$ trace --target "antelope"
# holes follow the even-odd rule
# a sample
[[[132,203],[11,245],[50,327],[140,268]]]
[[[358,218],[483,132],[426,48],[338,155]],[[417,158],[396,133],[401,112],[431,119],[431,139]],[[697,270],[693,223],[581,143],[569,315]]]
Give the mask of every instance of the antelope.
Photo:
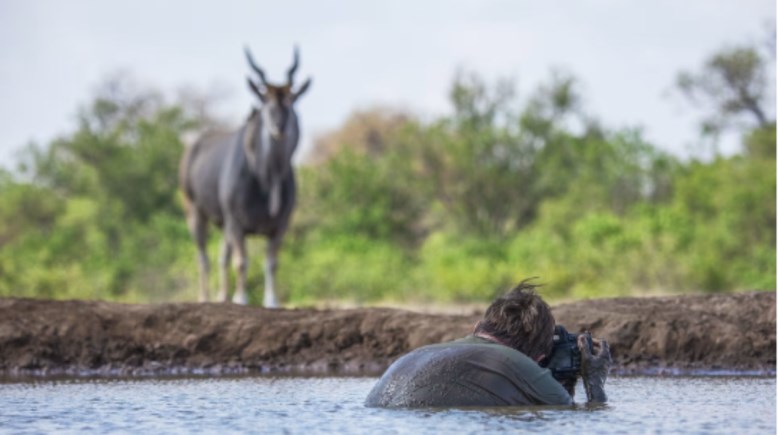
[[[248,118],[239,130],[229,133],[207,133],[185,150],[180,165],[179,176],[187,222],[198,251],[197,256],[199,268],[199,302],[208,301],[209,261],[206,250],[207,235],[209,222],[215,223],[224,232],[219,255],[220,277],[219,290],[216,301],[228,302],[229,268],[231,258],[235,253],[236,289],[232,299],[232,303],[247,304],[246,279],[248,261],[245,240],[248,235],[262,234],[267,239],[266,256],[264,265],[265,279],[263,306],[273,308],[278,307],[275,285],[279,251],[295,205],[296,187],[294,172],[291,161],[299,140],[299,126],[294,104],[308,89],[311,83],[310,77],[298,88],[294,88],[294,75],[298,67],[299,53],[295,46],[292,66],[288,69],[286,84],[270,84],[246,46],[245,57],[259,80],[247,77],[249,89],[260,100],[259,108],[252,108]]]

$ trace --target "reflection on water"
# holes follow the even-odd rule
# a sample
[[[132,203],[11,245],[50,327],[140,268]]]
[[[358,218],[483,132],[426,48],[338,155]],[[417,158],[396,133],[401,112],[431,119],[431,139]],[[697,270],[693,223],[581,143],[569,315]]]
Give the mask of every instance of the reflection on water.
[[[323,432],[478,433],[507,430],[581,433],[586,432],[776,433],[776,378],[729,377],[611,377],[606,388],[611,402],[604,406],[579,405],[575,407],[393,410],[365,408],[362,403],[376,378],[330,378],[242,377],[222,378],[120,380],[38,380],[33,382],[0,384],[0,432],[155,432]],[[585,400],[580,382],[575,400],[582,404]]]

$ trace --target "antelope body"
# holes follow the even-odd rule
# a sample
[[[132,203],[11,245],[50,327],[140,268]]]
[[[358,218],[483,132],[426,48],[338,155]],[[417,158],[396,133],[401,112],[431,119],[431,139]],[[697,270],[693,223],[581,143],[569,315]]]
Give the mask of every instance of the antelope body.
[[[295,48],[293,64],[287,72],[287,83],[283,85],[271,85],[246,48],[246,58],[260,80],[248,79],[249,88],[261,101],[260,107],[253,110],[243,126],[236,132],[206,134],[186,150],[180,165],[180,183],[183,194],[188,225],[197,246],[200,275],[199,301],[208,301],[208,277],[210,268],[206,248],[208,223],[213,222],[224,231],[220,253],[220,283],[217,301],[228,301],[229,264],[235,253],[236,287],[232,302],[247,304],[246,282],[247,258],[245,236],[257,234],[267,237],[265,265],[265,287],[263,306],[277,307],[278,303],[275,293],[275,275],[278,263],[278,253],[295,205],[296,189],[294,173],[291,160],[298,143],[299,127],[293,103],[310,87],[311,79],[306,80],[297,90],[293,90],[293,77],[298,65],[298,53]]]

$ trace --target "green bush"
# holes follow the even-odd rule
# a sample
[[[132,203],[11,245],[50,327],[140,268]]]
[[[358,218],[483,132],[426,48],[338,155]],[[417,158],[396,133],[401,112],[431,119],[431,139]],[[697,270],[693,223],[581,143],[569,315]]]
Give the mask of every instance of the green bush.
[[[299,201],[281,255],[277,285],[282,301],[296,305],[324,302],[468,303],[488,301],[525,278],[537,277],[548,300],[676,292],[774,290],[776,285],[776,207],[775,122],[752,129],[744,137],[744,154],[704,161],[680,161],[655,149],[635,130],[609,131],[585,116],[573,79],[556,77],[521,107],[504,81],[492,90],[476,77],[458,77],[452,90],[453,114],[424,122],[409,115],[382,116],[378,109],[363,130],[358,119],[345,123],[368,140],[380,131],[380,144],[332,145],[315,164],[298,167]],[[77,131],[40,148],[30,147],[23,172],[0,172],[0,296],[106,299],[133,302],[195,300],[197,293],[196,250],[187,231],[177,192],[177,163],[183,148],[180,137],[202,122],[180,105],[166,104],[153,94],[127,100],[99,98],[83,112]],[[252,304],[262,301],[264,241],[257,237],[249,242],[250,261],[248,283]],[[211,231],[208,248],[212,260],[211,295],[217,287],[219,231]]]

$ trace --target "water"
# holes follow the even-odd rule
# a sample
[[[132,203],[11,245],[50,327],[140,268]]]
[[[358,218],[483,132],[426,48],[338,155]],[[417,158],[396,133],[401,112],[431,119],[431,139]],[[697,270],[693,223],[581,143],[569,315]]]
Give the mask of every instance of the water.
[[[0,384],[0,432],[5,433],[244,433],[482,433],[519,430],[536,432],[573,433],[776,433],[776,378],[752,377],[610,377],[606,387],[611,402],[602,407],[524,408],[439,410],[393,410],[364,408],[362,403],[376,378],[339,378],[241,377],[237,378],[211,378],[120,380],[44,380]],[[585,402],[582,387],[579,382],[576,402]]]

